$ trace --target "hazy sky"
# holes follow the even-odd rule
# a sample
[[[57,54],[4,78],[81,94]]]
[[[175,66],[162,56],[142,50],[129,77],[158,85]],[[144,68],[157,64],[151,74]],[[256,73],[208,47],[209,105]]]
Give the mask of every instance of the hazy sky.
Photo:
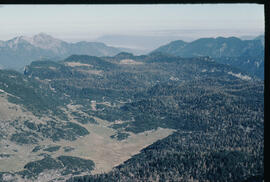
[[[159,36],[163,35],[184,36],[226,36],[257,35],[264,32],[264,9],[263,5],[251,4],[222,4],[186,5],[182,4],[168,5],[160,5],[155,5],[0,5],[0,40],[7,40],[17,36],[23,35],[30,36],[42,32],[47,33],[58,38],[69,41],[90,40],[103,35],[112,34],[139,35],[150,35]]]

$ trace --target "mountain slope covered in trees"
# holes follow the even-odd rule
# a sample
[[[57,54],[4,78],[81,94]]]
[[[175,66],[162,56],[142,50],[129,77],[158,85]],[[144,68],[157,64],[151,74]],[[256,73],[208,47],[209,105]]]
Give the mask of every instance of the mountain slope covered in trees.
[[[157,52],[147,55],[135,56],[129,53],[120,53],[112,57],[99,57],[84,55],[74,55],[57,62],[49,60],[33,62],[26,67],[23,74],[14,71],[0,70],[0,101],[4,104],[0,106],[0,161],[0,179],[4,181],[11,180],[42,181],[64,181],[70,178],[71,181],[163,181],[167,180],[176,181],[187,181],[192,179],[202,181],[243,181],[254,177],[259,178],[264,175],[263,161],[264,139],[264,105],[263,94],[264,88],[263,81],[249,73],[225,64],[221,64],[209,57],[199,57],[185,58]]]
[[[222,79],[200,80],[178,85],[157,85],[146,93],[148,102],[136,102],[136,104],[128,104],[132,111],[152,118],[148,119],[146,118],[142,119],[138,122],[131,123],[130,128],[138,127],[139,124],[144,128],[152,124],[164,124],[168,127],[172,127],[177,128],[177,132],[166,138],[158,141],[142,150],[141,152],[122,164],[114,168],[111,172],[104,174],[80,177],[75,177],[69,180],[73,182],[104,181],[186,181],[194,180],[203,181],[244,181],[250,178],[257,178],[257,181],[262,181],[264,173],[263,128],[263,83],[250,83],[237,80],[224,82],[223,78]]]
[[[252,40],[242,40],[238,38],[234,37],[224,38],[225,37],[209,38],[202,38],[188,43],[180,40],[172,42],[166,45],[160,47],[151,52],[160,52],[170,54],[176,56],[186,57],[201,56],[209,56],[215,59],[218,63],[228,64],[243,70],[247,71],[256,76],[264,80],[264,37],[265,36],[261,35]]]

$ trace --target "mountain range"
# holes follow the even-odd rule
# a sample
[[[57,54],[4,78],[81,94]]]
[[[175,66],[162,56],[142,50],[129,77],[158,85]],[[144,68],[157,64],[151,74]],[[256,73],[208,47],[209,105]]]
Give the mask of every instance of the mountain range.
[[[51,36],[44,33],[40,33],[32,37],[20,36],[7,41],[0,41],[0,67],[8,69],[22,70],[24,66],[31,63],[32,61],[46,59],[59,60],[74,54],[82,54],[96,56],[112,56],[124,50],[131,50],[129,49],[124,49],[107,46],[103,43],[97,42],[87,42],[83,41],[75,43],[70,43],[54,38]]]
[[[21,36],[7,41],[0,41],[0,69],[13,69],[22,71],[25,66],[36,60],[60,60],[75,54],[79,55],[104,56],[113,56],[123,51],[133,53],[139,55],[143,53],[145,54],[151,50],[143,50],[108,46],[103,43],[97,42],[87,42],[83,41],[75,43],[69,43],[52,37],[41,32],[40,34],[30,37]],[[173,41],[150,52],[150,53],[160,52],[172,55],[174,56],[187,57],[209,56],[215,59],[219,63],[231,65],[240,69],[247,71],[261,79],[264,79],[264,34],[251,40],[242,40],[235,37],[223,38],[225,37],[209,38],[201,38],[191,42],[186,42],[181,40]],[[126,41],[136,39],[133,43],[137,41],[139,45],[145,44],[153,39],[149,38],[143,41],[139,41],[134,37],[122,36],[120,39],[118,35],[119,41],[123,39]],[[97,40],[108,43],[115,42],[117,37],[106,36]],[[160,40],[156,37],[153,37],[154,42],[162,41],[166,40]],[[171,40],[174,37],[170,37]]]
[[[264,37],[265,36],[261,35],[252,40],[242,40],[236,37],[232,37],[226,38],[222,37],[212,38],[204,38],[198,39],[189,43],[181,40],[174,41],[158,48],[151,52],[160,52],[170,54],[176,56],[186,57],[203,56],[209,56],[213,58],[218,62],[224,64],[228,64],[236,67],[240,69],[248,71],[259,78],[264,79]]]
[[[212,38],[201,38],[194,41],[188,43],[184,41],[180,40],[174,41],[166,45],[160,47],[151,52],[161,52],[183,57],[205,56],[218,57],[238,57],[250,51],[255,52],[263,50],[264,46],[264,36],[261,35],[252,40],[242,40],[236,37],[230,37],[226,38],[222,37]]]

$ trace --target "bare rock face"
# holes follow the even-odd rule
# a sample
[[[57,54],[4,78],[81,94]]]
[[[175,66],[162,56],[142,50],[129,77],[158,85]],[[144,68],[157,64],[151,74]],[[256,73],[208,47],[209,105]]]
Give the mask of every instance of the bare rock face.
[[[19,70],[25,66],[33,61],[47,59],[59,60],[69,56],[73,54],[82,54],[96,56],[111,56],[115,55],[120,52],[120,49],[108,46],[103,43],[93,42],[87,42],[69,43],[55,38],[51,36],[44,33],[40,33],[32,37],[22,36],[16,37],[10,40],[6,41],[0,41],[0,56],[2,67],[14,69]]]

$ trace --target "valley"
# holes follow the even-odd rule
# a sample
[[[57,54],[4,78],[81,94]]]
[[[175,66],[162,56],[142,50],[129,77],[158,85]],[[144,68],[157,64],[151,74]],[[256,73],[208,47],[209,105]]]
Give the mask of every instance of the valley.
[[[266,162],[265,137],[268,107],[266,100],[269,93],[268,78],[268,25],[269,21],[266,1],[239,3],[154,2],[147,4],[121,2],[105,4],[91,2],[82,4],[68,2],[45,4],[36,1],[31,4],[0,4],[0,61],[0,182],[266,182],[265,167]]]
[[[223,64],[216,57],[203,56],[182,57],[157,51],[145,55],[136,56],[130,53],[121,52],[113,56],[105,56],[73,55],[57,60],[38,60],[26,65],[23,73],[11,70],[0,70],[0,180],[5,181],[129,181],[146,181],[150,179],[157,181],[169,180],[174,181],[205,180],[216,181],[222,177],[222,181],[243,181],[249,178],[259,178],[264,175],[263,161],[264,137],[264,83],[262,79],[252,72],[246,71],[228,64]]]

